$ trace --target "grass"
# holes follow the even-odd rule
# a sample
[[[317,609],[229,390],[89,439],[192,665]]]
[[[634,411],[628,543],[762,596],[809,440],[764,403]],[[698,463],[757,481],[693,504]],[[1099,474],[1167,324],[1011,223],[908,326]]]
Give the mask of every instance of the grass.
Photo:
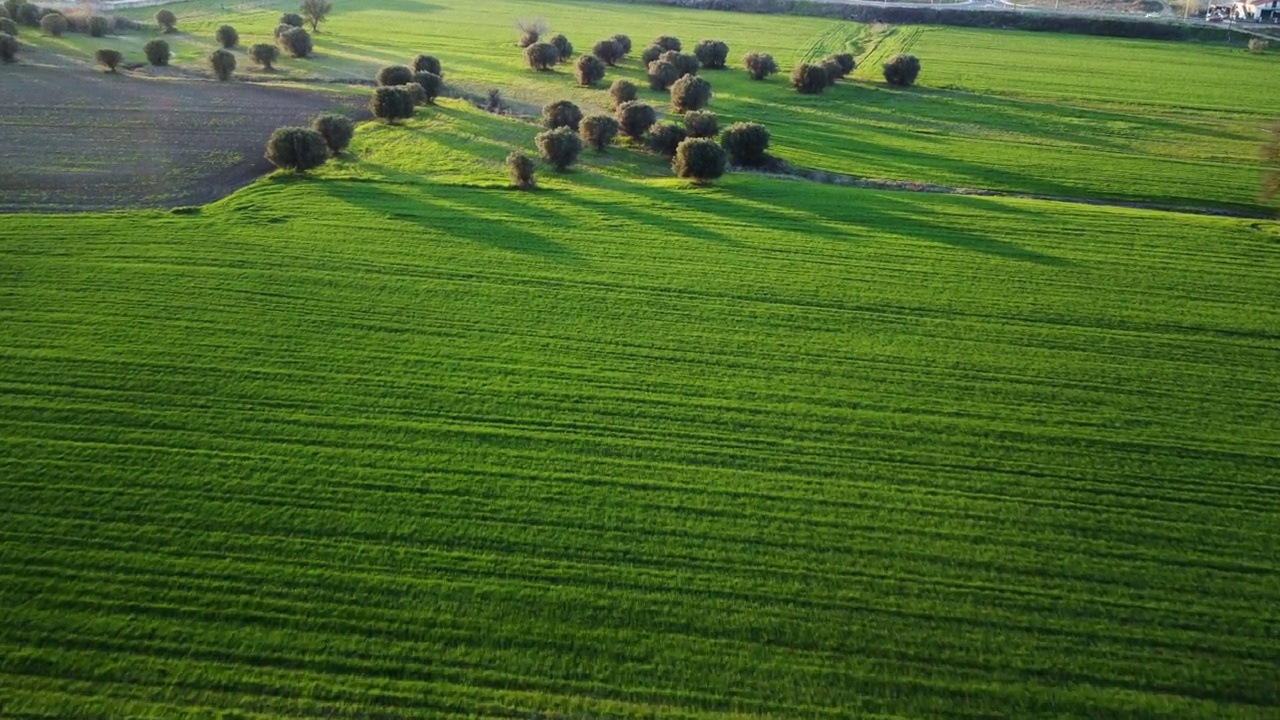
[[[0,581],[0,714],[9,717],[345,717],[694,718],[981,717],[1272,718],[1280,707],[1279,641],[1266,611],[1280,602],[1279,473],[1280,228],[1276,224],[1023,200],[853,190],[736,174],[703,189],[675,181],[655,158],[618,148],[563,176],[543,171],[538,192],[505,190],[501,158],[537,130],[448,101],[402,127],[360,126],[348,157],[303,180],[276,175],[199,211],[8,217],[0,226]]]
[[[824,19],[708,12],[623,3],[493,1],[485,4],[399,0],[389,3],[341,2],[316,38],[317,56],[307,61],[281,60],[278,77],[372,78],[378,67],[430,52],[443,59],[447,83],[474,95],[496,86],[525,113],[562,96],[593,108],[607,107],[606,91],[575,88],[570,69],[541,74],[528,71],[514,42],[516,19],[542,17],[586,52],[595,40],[622,31],[634,38],[633,57],[606,78],[627,77],[644,86],[638,55],[648,38],[674,32],[691,44],[701,37],[723,38],[731,47],[732,70],[705,73],[716,89],[712,107],[725,121],[757,120],[771,127],[775,153],[796,164],[837,173],[1025,193],[1259,210],[1255,195],[1262,174],[1257,148],[1280,108],[1280,85],[1251,80],[1274,75],[1280,55],[1251,55],[1241,47],[937,27],[876,28]],[[214,48],[213,31],[224,22],[237,26],[244,46],[267,41],[281,11],[294,9],[292,2],[228,4],[201,0],[173,5],[184,34],[169,37],[181,66],[207,74],[203,58]],[[786,74],[795,63],[838,50],[854,51],[861,65],[853,77],[817,97],[800,97],[787,86]],[[899,50],[918,54],[924,65],[919,87],[905,91],[888,88],[878,77],[880,61]],[[755,50],[773,53],[784,72],[763,83],[751,82],[737,66],[742,53]],[[59,41],[90,56],[95,42],[79,38]],[[118,39],[132,58],[144,38]],[[665,107],[666,95],[645,90],[642,96]],[[250,62],[241,54],[240,70],[254,76]],[[130,13],[148,19],[154,7]]]

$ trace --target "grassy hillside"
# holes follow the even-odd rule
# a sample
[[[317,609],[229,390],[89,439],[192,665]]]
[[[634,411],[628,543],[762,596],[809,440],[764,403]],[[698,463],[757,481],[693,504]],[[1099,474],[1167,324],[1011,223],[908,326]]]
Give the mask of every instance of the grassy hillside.
[[[544,74],[528,72],[514,43],[516,19],[544,18],[585,53],[596,40],[623,31],[635,40],[634,57],[607,77],[627,77],[643,85],[644,71],[635,55],[658,33],[674,33],[691,45],[704,36],[724,39],[731,47],[732,71],[704,72],[715,88],[714,110],[726,120],[759,120],[771,127],[777,155],[807,167],[872,177],[1031,193],[1257,209],[1255,198],[1260,179],[1258,152],[1264,129],[1280,112],[1280,84],[1263,80],[1275,74],[1280,55],[1251,55],[1241,48],[1049,34],[920,27],[878,28],[820,19],[705,12],[620,3],[488,1],[484,3],[350,0],[340,3],[316,40],[317,56],[305,61],[282,60],[280,77],[371,78],[381,64],[406,62],[423,51],[442,58],[448,83],[475,94],[496,86],[526,111],[563,96],[596,108],[607,105],[604,91],[575,88],[571,70]],[[203,0],[173,5],[185,35],[171,38],[180,65],[201,71],[217,26],[227,21],[239,29],[243,45],[267,41],[281,10],[295,10],[293,2],[229,4]],[[796,63],[838,50],[855,52],[862,66],[853,77],[819,97],[800,97],[789,88],[785,74]],[[887,88],[879,79],[880,61],[901,49],[920,55],[924,67],[918,88],[906,92]],[[751,82],[737,64],[747,50],[773,53],[784,73],[764,83]],[[101,40],[32,40],[89,57]],[[144,36],[108,40],[138,58]],[[644,91],[645,98],[666,105],[666,94]],[[132,13],[142,19],[155,13],[148,9]],[[242,53],[241,70],[254,75]]]
[[[502,189],[500,159],[511,144],[527,144],[535,129],[449,103],[404,128],[361,127],[349,158],[304,181],[275,176],[198,212],[5,218],[0,234],[0,572],[0,714],[9,717],[475,717],[691,718],[984,717],[1268,718],[1280,710],[1280,644],[1266,612],[1280,601],[1280,376],[1280,228],[1273,224],[1028,201],[849,190],[737,175],[699,190],[666,177],[659,161],[619,149],[528,194]]]

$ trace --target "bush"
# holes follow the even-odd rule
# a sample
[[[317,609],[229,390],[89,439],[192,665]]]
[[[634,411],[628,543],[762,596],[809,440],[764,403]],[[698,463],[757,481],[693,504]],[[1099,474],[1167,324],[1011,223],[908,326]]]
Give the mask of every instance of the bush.
[[[666,122],[653,125],[649,130],[645,143],[652,152],[668,157],[673,156],[678,145],[686,139],[687,135],[683,128],[673,123]]]
[[[762,124],[751,122],[738,122],[728,127],[722,134],[720,141],[729,158],[736,166],[758,166],[766,162],[770,136],[769,131]]]
[[[545,105],[542,111],[544,120],[544,125],[547,129],[552,130],[562,127],[569,127],[576,132],[583,117],[581,110],[577,105],[567,100],[561,100]]]
[[[559,60],[564,61],[572,57],[573,51],[573,45],[564,34],[556,34],[547,41],[557,49],[559,56]]]
[[[281,23],[276,25],[273,31],[274,37],[278,40],[285,33],[295,28],[297,26]]]
[[[176,17],[173,12],[167,9],[162,9],[155,14],[154,19],[161,32],[166,33],[172,33],[176,31]]]
[[[327,16],[332,11],[333,7],[329,0],[302,0],[300,7],[301,13],[305,19],[311,26],[313,32],[318,32],[318,26]]]
[[[410,82],[402,85],[393,86],[405,90],[409,94],[413,106],[417,106],[426,104],[427,100],[425,92],[421,85],[414,82]]]
[[[642,63],[646,66],[659,59],[662,54],[665,50],[659,46],[655,45],[651,45],[641,52],[640,58]]]
[[[323,114],[314,118],[311,123],[311,128],[322,136],[331,154],[336,155],[348,147],[354,133],[354,125],[350,119],[342,115],[334,114]]]
[[[369,109],[374,116],[394,125],[399,120],[414,117],[414,102],[410,91],[403,87],[377,87],[370,100]]]
[[[594,55],[583,55],[578,58],[575,67],[575,76],[579,84],[585,86],[593,86],[605,77],[606,69],[604,63]]]
[[[311,35],[304,29],[300,27],[292,27],[280,35],[278,41],[282,48],[294,58],[304,58],[310,55],[313,49]]]
[[[92,15],[86,21],[86,31],[91,37],[98,38],[104,37],[111,31],[113,23],[109,18],[101,15]]]
[[[538,43],[541,37],[548,29],[546,22],[542,19],[530,20],[521,20],[517,21],[516,25],[518,36],[517,45],[522,48],[526,48],[536,43]]]
[[[615,66],[624,56],[622,45],[613,39],[607,39],[597,42],[593,47],[593,55],[609,66]]]
[[[637,96],[637,88],[631,81],[620,78],[614,81],[611,86],[609,92],[614,104],[615,109],[624,103],[634,101]]]
[[[684,118],[684,124],[686,132],[689,137],[714,137],[718,131],[718,119],[715,113],[703,110],[692,110],[685,113]]]
[[[558,49],[549,43],[537,42],[525,48],[526,61],[531,69],[539,71],[547,71],[556,65],[560,57]]]
[[[839,64],[841,71],[840,78],[846,77],[856,69],[856,63],[853,55],[849,53],[837,53],[828,56],[828,59],[833,60]]]
[[[743,61],[745,67],[752,80],[762,80],[770,75],[778,72],[778,67],[771,54],[763,53],[756,53],[752,52],[744,56]]]
[[[443,78],[442,67],[440,62],[436,57],[424,54],[420,54],[414,59],[412,67],[415,72],[429,72]]]
[[[122,55],[119,51],[112,49],[100,49],[95,52],[95,60],[109,71],[114,73],[123,59]]]
[[[42,16],[41,8],[33,3],[25,2],[20,5],[17,20],[23,25],[30,27],[38,27]]]
[[[15,61],[18,45],[17,40],[11,35],[7,33],[0,33],[0,62],[9,63]]]
[[[277,21],[277,25],[287,25],[293,27],[303,27],[305,20],[299,13],[283,13]]]
[[[230,79],[236,67],[236,59],[233,53],[223,48],[220,48],[213,51],[209,56],[208,61],[211,69],[219,80],[225,81]]]
[[[682,142],[677,146],[672,166],[673,171],[678,177],[691,179],[698,183],[719,178],[725,173],[726,155],[724,150],[710,138],[691,138]]]
[[[234,27],[225,24],[218,27],[215,32],[215,39],[222,48],[229,49],[233,48],[238,45],[239,39],[238,33]]]
[[[48,35],[54,37],[60,37],[68,28],[69,23],[65,17],[58,13],[51,13],[40,19],[40,26],[43,32]]]
[[[724,69],[729,51],[728,45],[722,41],[714,40],[703,40],[696,46],[693,53],[703,68],[712,69]]]
[[[843,77],[843,73],[841,65],[836,61],[827,57],[818,63],[825,72],[828,86],[833,86],[839,79]]]
[[[7,18],[0,18],[0,32],[14,38],[18,33],[18,26],[13,20],[6,17]]]
[[[628,35],[622,34],[616,34],[611,39],[618,43],[622,50],[624,56],[632,51],[632,42]]]
[[[678,52],[682,50],[682,44],[680,40],[673,36],[663,35],[657,37],[652,41],[652,45],[658,46],[664,51],[674,51]]]
[[[1248,42],[1248,51],[1255,54],[1261,54],[1265,53],[1269,46],[1269,41],[1263,38],[1253,37]]]
[[[678,69],[671,63],[664,60],[658,60],[648,64],[647,73],[650,89],[657,91],[667,91],[680,77]]]
[[[552,165],[558,171],[562,172],[572,165],[576,163],[583,147],[582,141],[578,134],[568,127],[559,127],[538,134],[535,138],[535,143],[543,159]]]
[[[634,141],[638,141],[658,119],[655,111],[649,104],[639,101],[627,101],[618,106],[615,117],[621,133]]]
[[[506,158],[506,165],[509,171],[513,186],[520,189],[532,189],[535,185],[535,163],[527,154],[513,149]]]
[[[500,89],[496,88],[492,88],[487,91],[485,103],[483,109],[487,112],[495,114],[500,114],[503,110],[503,106]]]
[[[791,76],[791,84],[798,92],[806,94],[820,94],[828,85],[827,71],[822,66],[807,63],[803,63],[794,67]]]
[[[580,131],[583,141],[590,147],[602,153],[618,134],[619,127],[615,119],[606,115],[593,115],[583,119],[580,124]]]
[[[439,96],[443,86],[442,78],[436,73],[425,71],[421,71],[413,74],[413,83],[421,87],[425,103],[430,104],[434,104],[435,99]]]
[[[408,67],[400,65],[392,65],[381,68],[376,75],[376,82],[378,86],[396,86],[405,85],[413,81],[413,71]]]
[[[671,102],[673,109],[679,112],[686,112],[692,110],[701,110],[710,102],[712,95],[712,89],[710,83],[703,78],[693,75],[686,75],[675,82],[670,89]]]
[[[674,51],[665,51],[658,59],[669,62],[676,67],[680,77],[697,74],[700,64],[696,56],[690,53],[682,53]]]
[[[920,61],[913,55],[900,53],[885,61],[882,65],[884,79],[890,84],[905,87],[910,86],[915,83],[920,71]]]
[[[153,39],[144,45],[143,50],[149,64],[156,66],[164,66],[168,64],[170,53],[170,48],[166,41],[157,39]]]
[[[251,59],[265,69],[271,70],[273,63],[279,58],[279,52],[276,46],[263,43],[253,45],[250,49],[248,53]]]
[[[323,136],[314,130],[296,127],[282,127],[273,132],[267,143],[265,158],[277,167],[301,173],[324,164],[329,156],[328,147]]]

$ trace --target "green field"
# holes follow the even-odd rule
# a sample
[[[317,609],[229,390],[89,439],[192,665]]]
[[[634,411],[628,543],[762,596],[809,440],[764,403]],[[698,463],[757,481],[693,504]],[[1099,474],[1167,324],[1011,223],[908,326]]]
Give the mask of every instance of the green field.
[[[1037,200],[876,191],[735,173],[705,188],[674,180],[661,159],[618,147],[561,176],[542,169],[537,193],[507,190],[501,161],[511,147],[531,148],[537,127],[447,99],[404,126],[361,125],[349,154],[305,178],[274,175],[200,210],[0,217],[0,718],[854,718],[1275,718],[1280,712],[1280,373],[1280,223]],[[1219,116],[1220,87],[1196,88],[1206,107],[1183,107],[1156,83],[1127,87],[1092,74],[1037,84],[1032,67],[972,79],[1001,41],[1179,58],[1183,72],[1221,51],[1209,47],[929,29],[914,35],[927,87],[905,93],[862,82],[808,100],[728,74],[713,106],[769,114],[780,153],[802,163],[817,135],[840,135],[830,166],[918,180],[997,176],[976,139],[939,141],[934,174],[921,147],[863,155],[871,121],[836,123],[841,94],[874,97],[906,118],[1010,101],[1009,127],[1054,126],[1073,113],[1096,112],[1193,127]],[[502,86],[515,101],[598,93],[518,70],[508,36],[514,16],[551,15],[556,5],[440,2],[338,12],[316,45],[384,26],[407,27],[404,47],[349,52],[383,60],[440,46],[448,81]],[[565,2],[586,31],[653,33],[665,22],[685,37],[716,34],[740,49],[757,33],[773,34],[779,58],[799,57],[828,24],[798,19]],[[1125,167],[1097,162],[1070,179],[1028,169],[1012,187],[1034,193],[1051,180],[1083,195],[1119,195]],[[1145,169],[1142,199],[1179,199],[1175,154],[1145,155],[1136,145],[1106,151]],[[1256,162],[1209,161],[1201,187],[1243,183]],[[1259,93],[1231,121],[1243,149],[1245,116],[1274,114],[1277,97]],[[410,27],[396,15],[426,8],[450,21]],[[1043,159],[1074,153],[1029,142],[1016,151]],[[814,128],[787,127],[786,115],[813,115]],[[1048,74],[1062,58],[1053,52],[1037,60]],[[1225,63],[1273,60],[1221,53]],[[944,69],[948,53],[974,64]]]

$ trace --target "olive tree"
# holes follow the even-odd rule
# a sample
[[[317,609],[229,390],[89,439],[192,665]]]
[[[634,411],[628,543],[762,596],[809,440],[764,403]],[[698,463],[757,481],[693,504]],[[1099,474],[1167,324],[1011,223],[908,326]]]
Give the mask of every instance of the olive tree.
[[[535,162],[526,154],[517,150],[512,150],[507,157],[505,163],[509,171],[513,186],[519,189],[531,189],[535,187]]]
[[[100,49],[95,52],[95,60],[110,72],[114,73],[123,59],[122,55],[119,51],[112,49]]]
[[[821,65],[802,63],[793,68],[791,75],[791,84],[799,92],[805,94],[821,94],[828,85],[828,73]]]
[[[616,34],[611,39],[618,43],[622,50],[623,55],[629,54],[632,49],[632,42],[629,36],[622,34]]]
[[[669,62],[677,68],[680,78],[689,75],[696,75],[700,64],[696,56],[690,53],[681,53],[677,51],[666,51],[659,56],[659,59]]]
[[[581,55],[575,63],[575,76],[579,85],[586,86],[593,86],[604,78],[606,70],[604,63],[594,55]]]
[[[401,65],[389,65],[381,68],[376,74],[375,79],[378,86],[396,86],[408,84],[413,81],[413,72],[409,67]]]
[[[547,71],[556,65],[560,58],[559,50],[553,44],[542,42],[537,42],[525,48],[525,57],[530,68],[537,71]]]
[[[265,156],[267,160],[280,169],[291,170],[299,174],[324,164],[329,156],[328,147],[324,138],[321,134],[309,128],[291,127],[282,127],[273,132],[267,143]]]
[[[663,52],[667,52],[662,47],[655,45],[650,45],[641,52],[640,58],[643,65],[646,66],[658,59],[659,59]]]
[[[147,42],[143,47],[143,51],[148,63],[154,66],[167,66],[170,56],[170,48],[165,40],[154,39]]]
[[[414,100],[410,91],[401,85],[393,87],[377,87],[370,99],[369,109],[374,116],[390,124],[396,124],[399,120],[414,117]]]
[[[726,163],[726,155],[724,150],[710,138],[689,138],[677,146],[671,169],[678,177],[691,179],[698,184],[719,178],[724,174]]]
[[[558,52],[560,61],[565,61],[571,58],[573,54],[573,45],[565,35],[561,34],[555,34],[548,41],[551,45],[555,46]]]
[[[54,37],[59,37],[68,30],[69,23],[65,16],[55,12],[48,14],[41,18],[40,23],[41,30],[47,35]]]
[[[300,7],[301,14],[311,26],[313,32],[318,32],[318,25],[329,15],[333,8],[333,6],[329,0],[302,0]]]
[[[657,120],[657,115],[653,107],[646,103],[639,101],[628,101],[618,106],[615,113],[615,117],[621,133],[633,141],[639,141],[649,129]]]
[[[647,73],[650,89],[657,91],[667,91],[680,76],[678,69],[671,63],[664,60],[656,60],[648,65]]]
[[[443,88],[443,82],[441,77],[437,74],[426,71],[421,71],[413,74],[412,78],[412,82],[421,88],[424,102],[428,104],[433,104]]]
[[[102,15],[91,15],[86,21],[86,31],[91,37],[100,38],[106,36],[112,29],[113,22],[108,18]]]
[[[712,96],[711,84],[703,78],[693,75],[686,75],[677,80],[670,88],[671,105],[674,110],[681,113],[693,110],[701,110],[709,103]]]
[[[230,51],[223,48],[218,48],[211,53],[208,59],[209,66],[219,80],[225,81],[230,79],[236,67],[236,59],[234,54]]]
[[[578,134],[570,127],[564,126],[545,131],[535,136],[535,143],[543,159],[554,167],[557,171],[562,172],[572,165],[576,163],[583,147],[582,141]]]
[[[154,19],[161,32],[166,33],[172,33],[176,31],[176,17],[173,12],[167,9],[162,9],[155,14]]]
[[[279,51],[277,47],[264,43],[260,43],[251,46],[248,53],[250,58],[264,69],[271,70],[274,62],[279,58]]]
[[[624,103],[635,100],[637,96],[637,88],[631,81],[620,78],[614,81],[611,86],[609,92],[614,105],[615,109]]]
[[[218,27],[215,32],[215,39],[222,48],[229,49],[236,47],[239,42],[239,38],[238,33],[234,27],[225,24]]]
[[[914,55],[898,53],[883,63],[882,68],[884,79],[890,84],[904,87],[913,85],[916,81],[921,68],[918,58]]]
[[[678,145],[686,139],[687,135],[685,131],[681,126],[668,122],[663,122],[651,126],[645,139],[648,147],[654,153],[668,157],[673,156]]]
[[[547,129],[552,130],[562,127],[568,127],[576,132],[584,115],[579,107],[571,101],[565,100],[560,100],[545,105],[542,110],[544,125]]]
[[[281,15],[277,22],[277,26],[282,25],[287,25],[291,27],[302,27],[305,21],[303,17],[297,13],[288,12]]]
[[[0,32],[11,37],[17,36],[18,32],[18,24],[11,19],[6,17],[0,17]]]
[[[18,45],[17,40],[11,35],[7,33],[0,33],[0,62],[9,63],[15,61]]]
[[[686,112],[683,119],[686,132],[689,137],[714,137],[718,131],[718,118],[714,112],[703,110],[691,110]]]
[[[614,39],[611,38],[599,41],[593,46],[592,54],[608,66],[614,66],[622,59],[625,54],[621,44]]]
[[[321,114],[312,119],[311,128],[323,137],[330,152],[336,156],[348,147],[354,133],[354,125],[350,119],[345,116],[336,114]]]
[[[744,56],[743,61],[745,67],[751,79],[756,80],[763,80],[770,75],[777,73],[779,69],[772,55],[767,53],[756,53],[752,52]]]
[[[651,44],[660,47],[664,51],[675,51],[679,52],[682,48],[682,44],[680,40],[674,36],[664,35],[660,35],[653,40]]]
[[[443,78],[442,67],[440,61],[434,56],[424,54],[420,54],[414,60],[412,65],[414,72],[428,72],[433,73]]]
[[[703,68],[710,69],[724,69],[730,49],[727,44],[718,40],[703,40],[694,47],[694,54]]]
[[[601,114],[584,117],[579,125],[581,137],[586,144],[598,152],[603,152],[618,134],[619,126],[615,119],[606,115]]]
[[[720,142],[732,163],[741,166],[759,166],[767,160],[767,152],[771,135],[765,126],[752,122],[737,122],[725,129],[721,135]]]
[[[310,55],[313,47],[310,34],[304,29],[300,27],[292,27],[279,36],[278,41],[282,49],[289,53],[293,58],[304,58]]]

